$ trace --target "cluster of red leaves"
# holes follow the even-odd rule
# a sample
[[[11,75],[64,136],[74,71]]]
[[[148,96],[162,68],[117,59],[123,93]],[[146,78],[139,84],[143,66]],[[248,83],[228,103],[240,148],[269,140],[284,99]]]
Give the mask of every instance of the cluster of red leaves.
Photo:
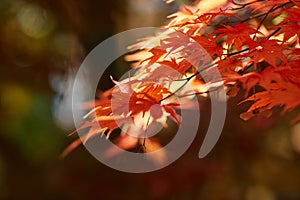
[[[229,96],[235,96],[241,88],[245,89],[247,95],[252,94],[242,102],[250,101],[254,102],[246,112],[240,116],[246,120],[256,115],[270,116],[272,109],[277,106],[283,106],[283,112],[294,110],[300,103],[300,48],[299,43],[300,31],[300,2],[295,0],[247,0],[241,1],[229,0],[222,1],[222,5],[217,7],[210,5],[210,10],[200,7],[206,4],[195,4],[184,6],[177,12],[169,16],[170,20],[161,33],[135,45],[132,49],[141,51],[126,58],[131,61],[139,61],[135,66],[137,70],[135,74],[128,79],[116,83],[115,87],[102,95],[91,112],[90,118],[81,128],[90,128],[86,135],[86,140],[99,133],[106,134],[108,138],[110,133],[121,125],[125,127],[128,119],[140,124],[143,130],[152,124],[159,122],[165,125],[167,117],[179,124],[180,118],[176,111],[178,104],[175,96],[190,99],[188,94],[192,91],[183,89],[189,83],[198,94],[206,94],[208,90],[217,85],[226,88]],[[122,133],[122,137],[128,139],[132,128],[127,126],[127,132]],[[217,68],[221,75],[221,79],[214,76],[212,68]],[[120,107],[116,109],[112,106],[114,99]],[[122,102],[127,102],[129,109],[124,111],[125,106]],[[300,120],[300,114],[294,121]],[[124,145],[128,149],[133,145]],[[136,142],[130,143],[136,145]]]
[[[228,87],[228,95],[232,96],[236,95],[241,86],[246,90],[246,96],[252,91],[252,95],[242,102],[250,101],[254,102],[246,113],[241,114],[241,117],[246,120],[258,114],[265,113],[264,116],[270,116],[272,107],[283,106],[283,112],[290,111],[300,105],[300,98],[299,54],[300,2],[293,0],[270,0],[238,1],[230,0],[223,4],[223,6],[202,14],[201,7],[193,6],[185,6],[178,12],[170,16],[171,20],[167,27],[179,31],[192,38],[204,48],[212,57],[222,76],[224,81],[224,85]],[[293,122],[300,120],[299,115]]]

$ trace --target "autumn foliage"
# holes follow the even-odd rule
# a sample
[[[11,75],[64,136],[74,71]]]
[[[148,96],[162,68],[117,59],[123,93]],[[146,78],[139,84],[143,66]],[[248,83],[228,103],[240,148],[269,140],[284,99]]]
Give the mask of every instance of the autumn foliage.
[[[122,126],[122,132],[115,144],[125,149],[129,149],[139,144],[145,144],[145,139],[137,139],[130,136],[134,134],[138,136],[155,124],[160,124],[166,128],[168,118],[180,125],[181,118],[178,109],[178,99],[182,99],[187,103],[179,107],[183,109],[189,109],[193,107],[193,101],[197,100],[196,95],[209,96],[209,92],[216,92],[223,87],[226,91],[229,98],[234,98],[241,90],[245,91],[245,99],[240,103],[253,102],[247,111],[240,115],[242,119],[247,120],[258,115],[271,117],[273,107],[282,107],[282,113],[291,111],[300,105],[300,48],[299,44],[300,30],[300,1],[292,0],[246,0],[242,1],[228,0],[219,5],[207,10],[204,3],[195,2],[190,5],[182,6],[179,11],[169,16],[168,22],[156,36],[147,38],[130,48],[139,52],[125,57],[129,61],[134,61],[135,73],[126,79],[118,82],[113,79],[115,86],[107,91],[99,93],[95,108],[87,106],[90,111],[86,117],[86,122],[81,128],[86,130],[85,140],[100,134],[109,138],[113,131]],[[147,138],[155,149],[160,147],[158,142]],[[80,142],[76,142],[66,150],[68,151],[75,147]],[[213,69],[218,69],[220,76],[214,73]],[[294,123],[300,119],[300,115],[292,121]],[[145,152],[150,149],[144,148]]]

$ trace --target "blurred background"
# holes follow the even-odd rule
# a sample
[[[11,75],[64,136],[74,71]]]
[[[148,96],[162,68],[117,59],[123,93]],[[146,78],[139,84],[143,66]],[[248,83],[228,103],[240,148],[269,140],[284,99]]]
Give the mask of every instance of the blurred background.
[[[283,116],[276,110],[273,117],[266,119],[258,117],[246,122],[242,121],[238,115],[247,109],[247,105],[236,106],[243,96],[228,101],[229,109],[225,128],[215,148],[206,158],[200,160],[197,156],[207,124],[205,116],[209,112],[204,109],[202,117],[204,121],[197,138],[187,152],[177,161],[164,169],[155,172],[143,174],[130,174],[116,171],[105,166],[92,157],[82,145],[64,159],[60,159],[58,155],[77,137],[66,137],[75,128],[72,119],[70,97],[74,76],[85,56],[97,45],[108,37],[120,32],[133,28],[149,26],[160,26],[165,23],[167,15],[175,11],[179,5],[188,1],[177,1],[167,6],[162,0],[117,0],[109,1],[87,0],[83,1],[67,0],[60,1],[46,0],[0,0],[0,7],[0,138],[0,199],[6,200],[15,199],[55,199],[59,200],[100,199],[178,199],[241,200],[300,200],[300,125],[289,125],[294,113]],[[121,76],[129,66],[120,59],[102,80],[102,89],[109,88],[112,84],[107,76],[112,73]],[[202,105],[209,105],[209,101],[202,101]]]

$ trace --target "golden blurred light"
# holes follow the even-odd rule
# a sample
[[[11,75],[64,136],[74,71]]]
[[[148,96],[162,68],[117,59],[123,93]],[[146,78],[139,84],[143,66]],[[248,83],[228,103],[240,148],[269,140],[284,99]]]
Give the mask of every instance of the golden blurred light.
[[[263,185],[256,185],[248,188],[246,192],[246,200],[275,200],[275,196],[271,190],[267,187]]]
[[[273,155],[279,156],[279,157],[287,159],[292,159],[293,157],[292,147],[291,147],[289,139],[289,129],[277,127],[276,129],[272,129],[268,135],[266,142],[266,147],[269,153],[270,153]]]
[[[20,85],[14,84],[5,84],[7,85],[3,85],[0,89],[0,101],[1,105],[9,115],[17,116],[28,112],[31,107],[32,101],[29,91]]]
[[[291,137],[290,136],[291,143],[293,150],[297,152],[298,153],[300,153],[300,125],[299,123],[292,128]]]
[[[17,20],[19,24],[20,28],[24,34],[35,39],[38,39],[46,37],[54,29],[55,25],[55,21],[53,15],[48,11],[42,8],[35,5],[29,4],[25,4],[19,11],[17,15]]]

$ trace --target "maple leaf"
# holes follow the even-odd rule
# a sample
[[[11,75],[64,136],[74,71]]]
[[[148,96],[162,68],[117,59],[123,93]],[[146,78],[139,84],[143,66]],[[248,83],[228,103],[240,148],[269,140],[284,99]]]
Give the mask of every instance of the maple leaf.
[[[292,37],[296,35],[297,35],[299,39],[300,37],[300,25],[296,22],[292,22],[288,24],[284,24],[277,26],[281,28],[282,29],[278,32],[278,36],[280,34],[284,34],[284,41],[283,39],[284,43],[286,41]]]
[[[254,101],[254,102],[247,112],[242,114],[241,117],[244,119],[248,119],[258,114],[265,114],[271,109],[276,106],[284,106],[283,113],[292,110],[300,105],[300,81],[299,76],[300,74],[299,59],[295,59],[290,61],[284,65],[279,66],[275,68],[271,66],[267,67],[260,73],[252,74],[258,77],[254,83],[261,86],[266,90],[261,92],[254,94],[242,102],[250,101]],[[249,88],[254,86],[248,85]]]
[[[242,19],[237,14],[231,13],[226,12],[222,10],[219,10],[219,12],[214,12],[204,13],[197,17],[194,21],[194,23],[203,23],[207,25],[211,22],[215,20],[219,17],[220,17],[220,18],[225,16],[228,20],[232,19],[233,18]]]
[[[262,78],[260,74],[253,72],[242,75],[238,75],[240,74],[233,75],[233,74],[225,79],[227,83],[228,82],[233,82],[231,81],[237,82],[242,85],[244,89],[246,89],[245,97],[246,96],[248,96],[250,90],[261,81]]]
[[[299,80],[300,74],[300,59],[294,59],[296,60],[289,61],[286,66],[281,67],[276,70],[277,73],[282,77],[284,81],[289,82],[298,86],[299,88],[300,86],[300,78]]]
[[[171,58],[171,61],[167,60],[166,60],[159,62],[158,63],[162,65],[164,65],[170,67],[175,70],[182,74],[185,74],[187,70],[191,67],[191,65],[188,61],[184,60],[181,61],[177,63],[176,59],[175,58]]]
[[[287,14],[287,16],[278,26],[279,29],[280,27],[280,30],[276,35],[284,34],[284,42],[286,41],[295,35],[297,35],[299,39],[300,37],[300,27],[299,23],[300,9],[296,8],[292,8],[284,11],[285,14]]]
[[[223,77],[226,79],[226,77],[230,77],[232,75],[237,75],[237,73],[238,71],[243,69],[243,65],[241,59],[237,59],[236,57],[230,57],[228,58],[219,60],[219,61],[215,63],[218,65],[218,68]]]
[[[148,51],[153,54],[152,56],[142,61],[142,62],[149,61],[149,64],[153,64],[154,63],[158,60],[164,55],[168,52],[164,49],[158,48],[154,48]]]
[[[225,36],[226,36],[226,44],[230,46],[233,45],[234,45],[237,50],[240,51],[244,45],[250,45],[254,42],[250,36],[250,35],[255,34],[262,34],[262,33],[253,28],[250,27],[249,24],[238,24],[233,26],[223,25],[226,28],[220,28],[213,32],[213,34],[217,34],[218,35],[216,39],[219,39]]]
[[[131,115],[133,116],[138,113],[141,112],[146,113],[144,112],[149,111],[152,106],[156,104],[160,104],[160,100],[164,98],[163,97],[168,95],[171,94],[167,89],[161,86],[154,83],[144,83],[139,87],[137,91],[134,91],[131,95],[129,103],[129,108],[132,113]]]
[[[277,44],[281,42],[278,40],[272,40],[264,39],[256,43],[252,43],[250,46],[250,49],[254,49],[248,53],[247,56],[251,57],[252,62],[253,61],[255,68],[259,62],[265,61],[271,65],[273,66],[277,66],[278,64],[277,59],[279,59],[286,64],[287,60],[287,56],[283,53],[286,48],[281,44]]]
[[[255,110],[261,108],[271,109],[276,106],[284,106],[283,112],[291,111],[291,110],[300,105],[300,88],[294,85],[287,82],[285,82],[284,87],[281,87],[277,84],[270,84],[272,85],[272,89],[254,94],[243,101],[241,102],[251,101],[255,101],[248,110],[247,112],[250,112]]]
[[[177,12],[168,16],[171,20],[168,24],[167,27],[178,26],[182,26],[187,24],[193,22],[194,18],[195,20],[197,16],[196,14],[198,10],[197,8],[190,6],[183,6],[179,9],[181,10]]]
[[[208,34],[207,33],[207,37],[201,36],[196,36],[192,38],[201,45],[207,52],[210,56],[212,56],[216,55],[220,57],[223,53],[223,48],[217,44],[215,39],[214,39],[212,35]]]

